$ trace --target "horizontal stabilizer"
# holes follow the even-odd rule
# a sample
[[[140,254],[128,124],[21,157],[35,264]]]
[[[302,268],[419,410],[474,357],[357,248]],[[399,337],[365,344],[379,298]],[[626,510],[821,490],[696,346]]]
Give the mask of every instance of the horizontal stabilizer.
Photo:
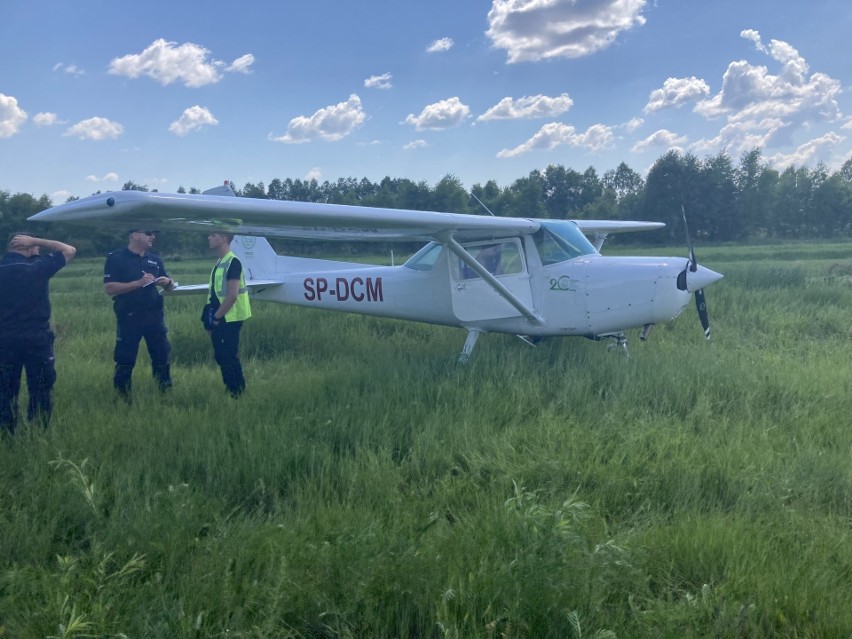
[[[203,294],[209,292],[209,284],[192,284],[190,285],[181,285],[174,288],[169,294],[172,295],[192,295]],[[249,289],[262,288],[275,286],[279,286],[284,282],[277,280],[251,280],[245,283]]]

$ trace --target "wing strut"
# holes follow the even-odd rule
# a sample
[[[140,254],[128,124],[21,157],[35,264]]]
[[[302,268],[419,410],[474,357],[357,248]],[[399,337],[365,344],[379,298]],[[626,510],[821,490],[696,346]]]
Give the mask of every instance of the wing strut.
[[[532,322],[540,324],[543,320],[524,304],[485,268],[451,236],[444,236],[441,241],[457,256],[484,280],[502,297],[514,307],[525,317]]]

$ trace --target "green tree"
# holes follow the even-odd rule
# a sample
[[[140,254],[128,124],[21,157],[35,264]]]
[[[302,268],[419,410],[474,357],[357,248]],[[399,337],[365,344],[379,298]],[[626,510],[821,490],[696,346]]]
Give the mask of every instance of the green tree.
[[[448,174],[439,181],[434,190],[433,195],[433,200],[434,210],[438,211],[460,213],[466,213],[468,210],[468,194],[464,189],[460,180],[454,175]]]

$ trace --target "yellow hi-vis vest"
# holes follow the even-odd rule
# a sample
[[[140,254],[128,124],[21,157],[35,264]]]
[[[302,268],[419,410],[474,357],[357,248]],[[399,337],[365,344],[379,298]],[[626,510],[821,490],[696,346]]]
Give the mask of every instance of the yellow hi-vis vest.
[[[218,261],[211,273],[210,286],[210,293],[207,301],[212,304],[214,292],[221,304],[227,295],[227,274],[232,261],[237,256],[231,250]],[[251,317],[250,303],[246,285],[244,271],[241,271],[239,291],[235,302],[224,318],[226,322],[242,321]]]

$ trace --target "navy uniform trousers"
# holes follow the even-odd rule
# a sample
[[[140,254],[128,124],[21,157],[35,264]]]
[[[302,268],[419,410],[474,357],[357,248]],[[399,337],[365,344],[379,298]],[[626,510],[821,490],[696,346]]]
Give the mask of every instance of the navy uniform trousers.
[[[51,392],[56,379],[53,344],[55,335],[49,330],[30,330],[0,336],[0,428],[5,428],[13,434],[17,425],[18,411],[18,399],[21,388],[21,373],[25,370],[29,397],[27,416],[29,421],[38,418],[42,425],[46,427],[52,412]]]
[[[136,362],[140,342],[144,337],[151,362],[153,376],[162,391],[172,387],[172,380],[170,374],[170,355],[171,347],[167,337],[168,329],[165,324],[162,311],[137,312],[117,319],[116,343],[114,353],[115,368],[114,386],[121,394],[130,393],[132,382],[132,372]]]
[[[229,322],[220,321],[210,332],[211,339],[214,351],[215,359],[220,368],[223,382],[233,397],[238,397],[245,389],[246,385],[239,356],[239,350],[240,332],[243,321]]]

